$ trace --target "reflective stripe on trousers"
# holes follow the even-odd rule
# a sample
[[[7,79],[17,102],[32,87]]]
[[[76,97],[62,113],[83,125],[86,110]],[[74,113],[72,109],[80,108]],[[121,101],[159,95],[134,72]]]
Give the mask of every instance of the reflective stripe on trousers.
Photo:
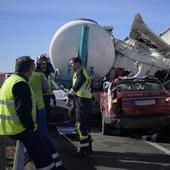
[[[84,144],[80,144],[80,146],[81,148],[86,147],[90,146],[89,145],[89,143],[82,143]]]
[[[55,162],[55,167],[59,167],[64,164],[63,163],[60,159],[60,156],[57,152],[54,154],[52,154],[53,161]]]
[[[50,170],[55,167],[54,161],[53,163],[52,163],[49,165],[45,167],[37,169],[38,170]]]
[[[80,128],[80,123],[78,122],[76,122],[76,129],[78,133],[80,140],[83,140],[88,139],[88,135],[86,135],[84,136],[81,131]]]
[[[53,160],[54,159],[59,157],[61,156],[57,153],[53,154],[52,155]]]
[[[61,160],[55,163],[55,167],[58,167],[64,164],[63,163]]]

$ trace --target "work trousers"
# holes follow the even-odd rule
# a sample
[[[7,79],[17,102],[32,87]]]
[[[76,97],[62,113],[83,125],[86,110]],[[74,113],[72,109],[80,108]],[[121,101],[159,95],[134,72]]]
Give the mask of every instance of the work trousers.
[[[54,145],[51,142],[47,137],[40,135],[38,131],[34,132],[27,132],[25,131],[21,133],[16,135],[8,136],[11,138],[15,140],[19,140],[23,143],[34,163],[37,169],[42,169],[44,168],[46,170],[58,170],[62,169],[63,165],[62,161],[61,161],[59,156],[58,153],[56,153]]]
[[[76,120],[80,125],[79,127],[81,132],[83,136],[87,136],[90,132],[90,118],[91,108],[92,100],[90,99],[80,97],[76,96],[75,97],[76,113]]]
[[[47,95],[43,96],[45,107],[47,120],[49,120],[50,114],[50,105],[51,95]]]
[[[37,118],[38,132],[42,135],[44,136],[48,136],[48,132],[47,119],[46,114],[47,116],[45,108],[41,109],[38,109],[37,107]]]

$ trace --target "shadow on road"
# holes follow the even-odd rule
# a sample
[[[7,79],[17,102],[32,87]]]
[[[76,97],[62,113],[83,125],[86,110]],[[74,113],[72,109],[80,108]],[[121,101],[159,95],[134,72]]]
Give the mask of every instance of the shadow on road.
[[[124,169],[139,170],[169,170],[170,168],[170,157],[166,156],[168,155],[152,154],[141,154],[128,152],[128,153],[107,152],[96,151],[91,156],[91,162],[93,162],[94,166],[92,167],[99,166],[104,167],[112,169],[120,168]]]
[[[64,163],[68,170],[109,170],[113,169],[114,170],[118,169],[143,170],[169,170],[170,168],[170,156],[161,154],[142,153],[124,152],[126,153],[103,151],[94,151],[93,154],[87,157],[83,157],[76,155],[76,148],[72,144],[62,137],[58,135],[56,144],[58,152],[60,153]],[[57,145],[58,142],[61,145]]]

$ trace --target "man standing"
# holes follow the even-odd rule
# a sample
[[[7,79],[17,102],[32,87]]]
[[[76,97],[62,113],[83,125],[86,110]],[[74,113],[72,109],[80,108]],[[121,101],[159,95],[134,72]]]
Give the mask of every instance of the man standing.
[[[34,94],[30,88],[28,82],[28,80],[32,73],[33,61],[29,56],[24,56],[16,59],[16,65],[15,70],[16,72],[6,79],[0,90],[0,135],[8,136],[15,140],[19,140],[23,143],[34,163],[37,169],[56,170],[63,170],[64,168],[61,160],[57,156],[56,150],[52,150],[51,145],[47,145],[43,137],[37,132],[36,115],[35,99]]]
[[[92,150],[91,141],[90,130],[89,115],[90,117],[91,105],[92,94],[91,91],[91,79],[86,70],[86,69],[81,66],[81,59],[78,57],[74,57],[70,59],[70,63],[74,72],[72,82],[72,87],[68,95],[68,104],[72,96],[74,96],[76,107],[76,122],[77,120],[76,126],[80,141],[80,147],[78,151],[79,152],[84,155],[89,154]]]
[[[46,117],[46,113],[45,106],[43,98],[43,93],[47,93],[49,87],[48,86],[48,81],[46,79],[44,74],[40,72],[33,71],[32,74],[32,75],[29,80],[29,84],[33,91],[36,99],[37,115],[37,119],[38,129],[41,135],[48,136],[48,131]]]
[[[50,72],[51,71],[49,67],[49,62],[47,56],[46,58],[46,54],[42,54],[44,55],[40,55],[37,59],[36,64],[36,71],[38,72],[42,72],[45,76],[48,82],[48,87],[49,87],[46,93],[43,93],[44,103],[45,103],[45,107],[47,114],[47,118],[51,117],[50,116],[50,101],[52,96],[53,98],[52,87],[52,78]]]

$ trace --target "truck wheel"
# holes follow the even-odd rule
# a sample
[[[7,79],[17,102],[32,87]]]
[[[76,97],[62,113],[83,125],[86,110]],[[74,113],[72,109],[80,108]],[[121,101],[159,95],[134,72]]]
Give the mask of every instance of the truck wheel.
[[[106,123],[103,115],[102,118],[102,134],[105,135],[110,135],[112,131],[111,125]]]

